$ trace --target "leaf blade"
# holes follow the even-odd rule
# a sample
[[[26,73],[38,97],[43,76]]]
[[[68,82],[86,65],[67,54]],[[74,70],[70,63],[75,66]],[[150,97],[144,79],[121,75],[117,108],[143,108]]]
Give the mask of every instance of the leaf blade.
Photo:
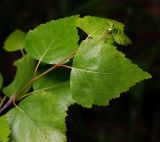
[[[103,18],[92,16],[86,16],[82,18],[79,18],[77,21],[77,26],[81,29],[88,34],[89,37],[96,38],[101,39],[99,38],[106,39],[108,43],[108,40],[113,40],[118,44],[123,45],[121,46],[126,46],[130,44],[131,44],[131,40],[129,38],[124,32],[124,24],[121,23],[117,21],[110,19]]]
[[[3,88],[3,92],[6,96],[10,97],[14,95],[32,79],[35,67],[35,60],[34,60],[27,55],[25,55],[25,56],[14,63],[17,68],[17,73],[16,71],[15,79],[7,86]],[[29,89],[31,87],[29,87],[19,96],[21,96],[26,93]]]
[[[32,57],[43,62],[50,64],[54,64],[58,63],[63,60],[63,59],[74,51],[75,51],[78,46],[77,44],[78,42],[78,38],[76,26],[75,22],[78,17],[79,16],[71,16],[71,17],[60,19],[59,19],[55,21],[51,21],[45,24],[43,24],[39,26],[33,30],[28,33],[26,37],[26,46],[25,48],[28,54]]]
[[[4,142],[8,142],[9,140],[9,138],[8,138],[10,134],[10,129],[8,123],[7,117],[8,116],[4,115],[0,117],[0,141]]]
[[[132,63],[129,59],[125,58],[124,54],[116,50],[115,46],[107,45],[99,40],[92,39],[88,39],[82,43],[80,47],[80,49],[77,53],[74,58],[73,64],[73,68],[71,72],[70,84],[71,86],[71,92],[74,100],[79,104],[85,107],[90,107],[93,105],[106,105],[109,101],[110,99],[118,97],[120,93],[125,92],[132,86],[136,84],[138,82],[142,80],[150,78],[151,76],[147,73],[138,68],[138,66]]]
[[[86,16],[82,18],[79,18],[77,21],[77,26],[84,31],[91,37],[95,38],[99,37],[104,34],[104,32],[110,28],[110,23],[113,23],[114,24],[114,28],[118,29],[123,31],[124,29],[124,24],[121,23],[117,21],[109,19],[103,18],[92,16]]]
[[[65,142],[66,140],[65,131],[66,133],[65,118],[67,115],[66,111],[68,110],[68,106],[69,106],[73,103],[72,98],[70,92],[68,88],[69,87],[69,83],[64,85],[66,89],[65,93],[60,91],[62,90],[54,88],[54,91],[40,91],[35,93],[28,97],[20,103],[19,108],[20,109],[14,109],[14,111],[10,113],[9,117],[12,130],[12,138],[17,142],[27,141],[34,142],[36,141],[41,142],[54,142],[52,141],[60,142]]]
[[[3,47],[6,51],[11,52],[19,50],[24,48],[25,42],[25,33],[23,31],[19,30],[15,30],[14,32],[10,34],[8,38],[6,40],[4,44],[4,47]]]

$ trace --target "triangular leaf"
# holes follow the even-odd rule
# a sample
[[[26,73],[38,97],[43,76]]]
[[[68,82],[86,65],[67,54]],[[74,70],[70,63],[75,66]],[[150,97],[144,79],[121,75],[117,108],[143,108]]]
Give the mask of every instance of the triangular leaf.
[[[8,123],[7,116],[5,115],[3,116],[1,116],[0,119],[0,142],[8,142],[9,140],[8,136],[10,135],[10,131]]]
[[[4,45],[4,49],[9,52],[16,51],[24,48],[25,40],[25,33],[24,32],[19,30],[15,30],[14,32],[10,34],[8,38],[6,40]]]
[[[14,95],[32,79],[34,70],[35,68],[35,61],[31,58],[29,56],[25,55],[25,56],[14,63],[17,68],[17,70],[15,78],[13,81],[13,82],[3,89],[4,94],[9,97],[12,97],[10,96]],[[28,87],[21,95],[26,93],[30,87]]]
[[[78,46],[77,44],[78,42],[78,38],[76,26],[76,21],[78,17],[79,16],[71,16],[71,17],[60,19],[55,21],[51,21],[45,24],[43,24],[39,26],[33,30],[28,33],[26,37],[26,46],[25,48],[28,54],[32,57],[41,61],[46,62],[44,63],[54,64],[58,63],[63,60],[63,59],[74,51],[75,51]]]
[[[69,87],[69,83],[63,83],[65,84],[60,87],[64,89],[58,89],[54,88],[54,91],[38,91],[34,93],[30,96],[28,97],[20,103],[19,108],[12,110],[9,115],[11,127],[12,129],[12,139],[16,141],[17,142],[29,141],[30,142],[65,142],[66,140],[65,131],[66,133],[65,118],[67,114],[66,111],[68,110],[68,106],[70,106],[73,102],[70,92]]]
[[[2,88],[3,82],[3,78],[0,72],[0,90]]]
[[[93,105],[106,105],[109,101],[110,99],[118,97],[121,93],[127,91],[130,87],[134,85],[138,82],[140,81],[152,77],[147,73],[142,70],[136,65],[132,63],[129,59],[125,58],[124,54],[116,50],[116,48],[103,42],[99,40],[89,38],[83,42],[82,43],[79,50],[78,51],[74,58],[73,64],[73,68],[71,72],[71,81],[70,79],[71,87],[71,92],[74,100],[79,104],[80,104],[85,107],[90,107]]]

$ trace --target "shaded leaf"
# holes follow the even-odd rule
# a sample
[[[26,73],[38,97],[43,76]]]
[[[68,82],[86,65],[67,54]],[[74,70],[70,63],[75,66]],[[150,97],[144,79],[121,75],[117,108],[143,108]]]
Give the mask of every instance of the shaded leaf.
[[[49,89],[54,90],[54,86],[55,87],[59,85],[62,86],[60,85],[64,83],[62,82],[65,82],[69,80],[70,72],[70,70],[62,68],[57,68],[46,75],[37,80],[33,83],[33,87],[35,91],[36,90],[43,89],[43,88],[48,90]],[[38,73],[38,74],[44,71],[42,70],[41,69]]]
[[[24,32],[19,30],[15,30],[14,32],[10,34],[8,38],[6,40],[4,45],[4,49],[9,52],[16,51],[24,48],[25,40],[25,33]]]
[[[14,64],[17,68],[17,73],[16,71],[15,80],[14,78],[13,82],[3,89],[4,94],[9,97],[12,97],[10,96],[14,95],[32,79],[34,70],[35,68],[35,61],[27,55],[25,56],[14,63]],[[21,95],[25,94],[29,89],[31,87],[28,87]]]
[[[119,96],[121,92],[126,92],[129,88],[130,87],[134,85],[138,82],[142,80],[147,79],[151,77],[151,75],[137,67],[139,66],[132,63],[129,59],[125,58],[124,54],[116,50],[115,46],[108,45],[103,42],[99,40],[92,39],[88,39],[81,43],[80,48],[74,58],[73,64],[73,68],[71,72],[71,77],[70,81],[71,87],[71,92],[74,100],[79,104],[80,104],[85,107],[90,107],[93,105],[104,105],[108,104],[109,100],[110,100]]]
[[[55,64],[58,63],[63,60],[63,59],[74,51],[75,51],[78,46],[77,44],[78,42],[78,38],[76,26],[76,21],[78,17],[79,16],[71,16],[71,17],[60,19],[55,21],[53,20],[45,24],[43,24],[34,29],[29,32],[26,37],[26,46],[25,48],[28,54],[32,57],[43,62],[51,64]]]
[[[8,142],[9,140],[8,136],[10,135],[10,131],[8,123],[7,116],[5,115],[3,116],[1,116],[0,119],[0,142]]]
[[[70,92],[69,87],[69,83],[65,83],[60,87],[64,89],[60,89],[54,88],[54,91],[38,91],[30,96],[28,97],[20,103],[19,108],[12,110],[9,115],[9,120],[11,125],[12,131],[12,139],[16,141],[17,142],[27,141],[32,142],[65,142],[66,140],[65,131],[66,133],[65,118],[67,115],[66,111],[68,110],[68,106],[72,104],[73,102]]]
[[[126,46],[132,43],[131,41],[123,31],[114,29],[113,31],[112,29],[112,34],[114,38],[114,39],[116,42],[117,43],[123,46]]]
[[[0,90],[2,88],[3,82],[3,78],[0,72]]]

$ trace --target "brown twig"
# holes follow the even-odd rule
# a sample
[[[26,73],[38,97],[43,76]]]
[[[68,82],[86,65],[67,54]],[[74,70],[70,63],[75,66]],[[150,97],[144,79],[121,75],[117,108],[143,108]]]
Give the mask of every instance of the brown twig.
[[[76,50],[66,57],[61,61],[57,64],[55,64],[50,68],[45,71],[39,75],[35,77],[33,75],[33,77],[22,89],[21,88],[19,92],[18,90],[18,93],[12,96],[9,100],[0,110],[0,114],[7,108],[12,104],[14,103],[12,102],[15,102],[17,97],[30,85],[35,81],[42,77],[43,76],[47,74],[54,69],[62,66],[63,63],[70,58],[75,55],[78,50],[77,48]]]

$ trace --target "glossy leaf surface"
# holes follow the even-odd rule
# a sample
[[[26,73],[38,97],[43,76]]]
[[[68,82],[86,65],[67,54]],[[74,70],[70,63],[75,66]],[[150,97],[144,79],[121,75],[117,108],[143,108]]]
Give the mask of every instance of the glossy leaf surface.
[[[26,39],[26,46],[25,48],[28,54],[32,57],[43,62],[51,64],[55,64],[58,63],[63,60],[63,59],[74,51],[78,48],[77,42],[78,44],[78,38],[76,26],[76,21],[78,17],[79,16],[72,16],[70,17],[51,21],[45,24],[43,24],[32,30],[27,34]]]
[[[26,35],[23,31],[17,30],[14,31],[14,32],[9,35],[9,36],[6,40],[4,45],[4,49],[9,52],[11,52],[19,50],[24,48],[25,42],[25,35]]]
[[[9,140],[9,138],[8,138],[10,134],[10,131],[8,123],[7,116],[5,115],[3,116],[1,116],[0,119],[0,142],[8,142]]]
[[[34,70],[35,68],[35,61],[27,55],[25,56],[14,63],[14,64],[17,68],[17,73],[16,71],[15,80],[14,78],[13,82],[3,89],[4,94],[9,97],[12,97],[10,96],[14,95],[21,89],[32,79]],[[28,87],[21,95],[25,94],[28,90],[31,87]]]
[[[69,89],[69,83],[67,83],[60,87],[64,88],[66,89],[58,89],[54,88],[54,92],[52,91],[43,91],[43,90],[35,92],[35,93],[28,97],[20,103],[19,108],[12,110],[9,114],[9,121],[11,125],[12,131],[12,139],[18,142],[26,141],[31,142],[65,142],[66,140],[65,131],[66,133],[65,118],[67,115],[66,111],[68,110],[68,106],[72,104],[73,102]]]
[[[71,87],[71,92],[74,100],[80,104],[85,107],[90,107],[93,105],[105,105],[113,98],[119,97],[120,93],[125,92],[132,86],[136,84],[136,83],[140,81],[152,77],[147,73],[142,70],[136,65],[132,63],[129,59],[125,58],[124,54],[116,50],[117,49],[109,44],[110,45],[108,45],[99,40],[94,40],[90,38],[84,41],[83,41],[80,47],[80,48],[74,58],[73,64],[73,68],[71,74],[71,81],[70,79]]]

